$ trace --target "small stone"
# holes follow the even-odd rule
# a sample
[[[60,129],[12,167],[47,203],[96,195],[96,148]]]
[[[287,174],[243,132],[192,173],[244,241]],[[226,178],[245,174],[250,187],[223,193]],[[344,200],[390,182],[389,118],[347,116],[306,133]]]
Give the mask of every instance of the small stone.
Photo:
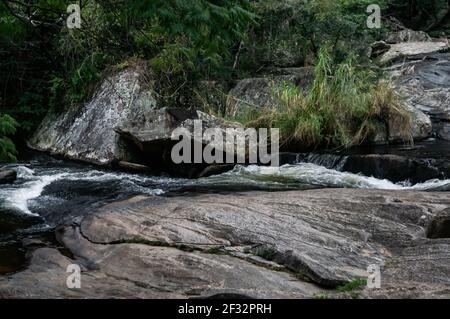
[[[4,169],[0,168],[0,184],[6,184],[13,183],[17,178],[17,172],[11,169]]]

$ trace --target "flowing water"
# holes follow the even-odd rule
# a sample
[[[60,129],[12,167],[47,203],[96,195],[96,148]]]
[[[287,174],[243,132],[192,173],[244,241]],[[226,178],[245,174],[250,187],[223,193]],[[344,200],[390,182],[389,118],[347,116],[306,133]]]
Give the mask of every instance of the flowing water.
[[[279,167],[237,166],[231,171],[220,175],[194,180],[161,176],[151,176],[110,171],[91,166],[62,161],[44,155],[40,155],[28,160],[6,166],[18,171],[18,179],[13,185],[0,185],[0,274],[16,270],[25,262],[25,253],[31,247],[43,245],[52,245],[60,248],[53,237],[53,230],[56,225],[72,220],[76,216],[89,214],[94,208],[109,202],[140,194],[162,196],[183,195],[204,192],[228,192],[258,190],[274,191],[279,190],[325,188],[354,188],[398,190],[405,189],[424,191],[450,191],[450,180],[433,180],[413,185],[407,181],[395,184],[387,180],[382,180],[371,177],[343,172],[315,164],[302,162]]]

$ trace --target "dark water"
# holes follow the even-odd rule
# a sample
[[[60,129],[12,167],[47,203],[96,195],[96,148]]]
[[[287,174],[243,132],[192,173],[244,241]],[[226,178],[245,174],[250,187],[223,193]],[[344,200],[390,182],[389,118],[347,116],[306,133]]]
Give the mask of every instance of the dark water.
[[[411,146],[405,145],[404,146],[398,145],[361,146],[353,148],[344,152],[346,155],[357,154],[390,154],[394,155],[405,156],[409,158],[430,159],[437,161],[450,162],[450,141],[440,140],[431,138]]]
[[[112,201],[123,199],[135,195],[146,195],[165,196],[182,195],[189,196],[196,193],[210,192],[230,192],[254,190],[266,190],[270,191],[281,190],[322,188],[331,187],[389,189],[406,189],[444,191],[450,190],[450,180],[433,180],[414,185],[406,181],[396,184],[386,180],[343,172],[312,163],[298,163],[280,167],[236,166],[234,170],[220,175],[194,180],[161,176],[150,176],[105,170],[92,166],[58,160],[48,156],[40,154],[7,166],[18,171],[18,179],[13,185],[0,185],[0,275],[19,270],[26,264],[27,253],[38,247],[47,246],[63,249],[54,238],[54,227],[73,220],[77,216],[87,215],[98,207]]]

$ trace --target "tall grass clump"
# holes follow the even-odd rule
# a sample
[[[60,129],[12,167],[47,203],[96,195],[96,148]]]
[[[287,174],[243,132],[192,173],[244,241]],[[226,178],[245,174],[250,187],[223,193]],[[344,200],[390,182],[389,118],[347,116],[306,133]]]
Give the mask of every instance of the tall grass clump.
[[[399,97],[386,81],[377,81],[374,73],[357,69],[354,64],[355,59],[351,57],[339,65],[334,65],[327,48],[322,48],[319,53],[315,69],[315,78],[309,91],[305,94],[298,88],[292,84],[284,83],[275,87],[274,92],[277,102],[277,106],[261,110],[247,122],[247,126],[280,128],[283,145],[292,147],[307,148],[325,147],[330,148],[348,147],[362,143],[383,129],[387,130],[391,119],[395,118],[403,139],[410,141],[410,133],[411,121],[409,113],[404,108]]]

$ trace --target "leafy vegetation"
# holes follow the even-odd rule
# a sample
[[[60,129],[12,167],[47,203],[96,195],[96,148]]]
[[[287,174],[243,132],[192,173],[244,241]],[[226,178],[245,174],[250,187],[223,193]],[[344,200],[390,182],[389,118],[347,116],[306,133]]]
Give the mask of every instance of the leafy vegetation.
[[[255,23],[256,16],[249,12],[249,0],[144,0],[131,2],[118,0],[91,0],[81,2],[82,25],[80,29],[68,29],[66,25],[68,0],[25,0],[17,1],[1,0],[0,5],[0,45],[2,49],[0,53],[0,81],[2,100],[0,110],[17,118],[22,130],[31,131],[49,109],[62,110],[69,105],[83,102],[92,94],[103,73],[111,67],[133,57],[147,60],[160,78],[158,91],[161,97],[170,97],[166,104],[188,104],[182,97],[191,96],[186,91],[192,88],[197,80],[226,73],[227,60],[231,60],[232,47],[243,37],[249,25]]]
[[[390,5],[391,11],[408,27],[415,29],[422,29],[426,31],[433,31],[438,32],[443,27],[448,29],[450,26],[450,2],[447,0],[412,0],[408,1],[400,0],[391,0]]]
[[[0,161],[15,161],[16,151],[14,144],[8,136],[15,134],[18,123],[10,116],[4,114],[0,114]]]
[[[261,0],[255,3],[255,11],[260,17],[260,24],[251,30],[250,41],[244,46],[240,65],[243,72],[250,73],[265,67],[278,66],[310,65],[314,63],[322,46],[327,43],[331,46],[332,53],[338,62],[345,60],[350,53],[355,53],[362,58],[366,55],[362,54],[370,43],[381,38],[386,29],[367,29],[366,24],[367,16],[366,9],[369,4],[379,4],[383,10],[387,7],[387,0],[316,0],[312,1],[296,0],[283,1]]]
[[[317,293],[313,295],[313,299],[321,300],[325,300],[330,298],[330,297],[327,293],[319,292],[321,293]]]
[[[351,292],[367,285],[367,280],[365,279],[355,279],[345,284],[340,286],[337,288],[338,292]]]
[[[360,72],[358,65],[368,62],[365,52],[368,44],[383,37],[385,29],[369,29],[365,26],[367,4],[380,4],[384,18],[392,13],[409,26],[416,26],[435,31],[448,22],[448,0],[289,0],[284,1],[264,0],[145,0],[133,1],[111,0],[81,0],[82,29],[68,29],[66,25],[68,0],[0,0],[0,112],[17,119],[19,135],[24,136],[33,130],[48,110],[61,111],[70,105],[82,103],[92,95],[101,78],[115,67],[124,65],[124,61],[139,59],[147,61],[158,78],[156,91],[166,106],[189,107],[208,104],[212,100],[219,105],[211,109],[223,112],[224,96],[234,79],[254,74],[272,67],[281,67],[317,65],[318,78],[309,94],[304,98],[292,87],[284,86],[276,94],[282,103],[282,110],[277,116],[272,109],[258,118],[274,125],[281,125],[287,142],[304,142],[308,145],[345,146],[363,141],[376,127],[385,125],[389,112],[403,113],[395,102],[396,98],[383,83],[377,84],[374,75],[369,72]],[[206,83],[219,82],[220,92],[200,94]],[[247,120],[255,119],[258,114],[251,114]],[[328,57],[324,56],[323,51],[326,45]],[[363,85],[369,79],[370,85]]]
[[[347,60],[342,63],[334,65],[328,49],[324,47],[320,50],[315,69],[315,80],[305,96],[298,87],[285,83],[280,87],[275,87],[275,93],[279,105],[260,110],[250,109],[246,117],[248,126],[280,128],[282,140],[285,147],[291,148],[295,147],[306,148],[322,146],[330,148],[335,147],[349,147],[363,142],[378,132],[380,127],[386,126],[390,116],[400,117],[403,121],[399,121],[404,126],[401,130],[405,140],[410,140],[410,117],[407,111],[403,109],[400,99],[385,81],[378,82],[373,72],[360,70],[354,65],[354,58],[350,56]]]

